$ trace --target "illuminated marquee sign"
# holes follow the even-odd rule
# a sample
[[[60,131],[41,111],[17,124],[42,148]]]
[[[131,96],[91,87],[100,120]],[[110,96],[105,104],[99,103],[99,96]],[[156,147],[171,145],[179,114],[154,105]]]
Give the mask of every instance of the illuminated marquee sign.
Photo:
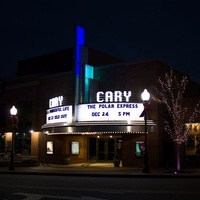
[[[131,91],[115,91],[113,92],[109,91],[105,92],[99,91],[96,95],[96,103],[88,104],[81,104],[77,106],[77,121],[81,122],[82,121],[131,121],[144,120],[144,118],[140,116],[144,108],[142,103],[134,103],[130,102]],[[59,96],[53,98],[49,100],[49,109],[47,110],[46,121],[47,124],[52,123],[72,123],[72,106],[63,106],[63,96]]]
[[[78,105],[78,109],[77,120],[80,121],[113,121],[117,120],[118,121],[122,121],[127,120],[125,121],[136,120],[145,120],[140,116],[144,108],[142,103],[130,103],[129,100],[131,96],[131,91],[118,91],[110,92],[112,91],[108,91],[106,92],[97,92],[96,97],[96,101],[100,103]]]
[[[141,114],[144,108],[142,103],[102,103],[100,104],[83,104],[78,106],[78,121],[104,121],[123,120],[128,120],[126,121],[135,120],[144,120],[143,118],[139,117]]]
[[[58,107],[50,109],[47,110],[46,121],[47,125],[49,123],[62,123],[60,122],[72,123],[72,106],[61,106],[63,107]]]
[[[72,106],[62,106],[63,102],[63,96],[57,96],[59,97],[55,97],[49,100],[49,108],[51,108],[47,110],[46,118],[46,122],[47,124],[52,123],[72,123]]]
[[[60,106],[62,106],[63,98],[63,96],[57,96],[59,97],[55,97],[49,100],[49,108]]]
[[[124,92],[119,91],[115,91],[113,92],[109,91],[105,92],[106,93],[99,91],[101,92],[97,92],[96,98],[97,102],[101,103],[102,102],[122,102],[124,98],[125,100],[125,102],[129,102],[129,98],[131,97],[131,91],[122,91]]]

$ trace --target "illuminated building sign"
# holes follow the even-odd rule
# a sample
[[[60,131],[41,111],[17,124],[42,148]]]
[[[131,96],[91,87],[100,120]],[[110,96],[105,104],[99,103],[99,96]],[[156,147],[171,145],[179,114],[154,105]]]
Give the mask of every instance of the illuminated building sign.
[[[46,118],[46,122],[47,124],[52,123],[72,123],[72,106],[62,106],[63,104],[63,96],[59,96],[57,97],[51,98],[49,101],[49,108],[51,108],[47,110]]]
[[[79,104],[77,107],[77,122],[90,121],[139,121],[144,120],[143,117],[140,117],[141,113],[143,112],[144,108],[142,103],[135,103],[129,102],[131,95],[131,91],[115,91],[113,92],[109,91],[105,92],[99,91],[96,95],[96,101],[99,103],[85,104]],[[53,98],[49,100],[49,109],[47,110],[46,121],[47,124],[52,123],[72,123],[72,106],[63,106],[63,96],[59,96]]]
[[[52,98],[49,100],[49,108],[60,106],[62,106],[63,98],[63,96],[60,96]]]
[[[144,108],[142,103],[130,103],[131,91],[113,91],[115,92],[108,91],[104,92],[100,91],[96,93],[96,101],[99,103],[89,104],[84,104],[78,105],[77,121],[118,121],[145,120],[139,116],[141,115],[141,114]]]
[[[96,97],[97,102],[101,103],[102,102],[123,102],[121,101],[125,100],[125,102],[129,102],[129,98],[131,97],[131,91],[126,91],[120,92],[122,91],[118,91],[110,92],[112,91],[103,92],[99,91],[101,92],[97,92]]]
[[[47,110],[46,121],[47,125],[49,123],[59,123],[61,122],[72,123],[72,106],[61,106],[63,107],[58,107],[49,109]]]
[[[98,103],[94,104],[86,104],[78,105],[78,111],[77,120],[80,121],[112,121],[117,120],[121,121],[128,120],[126,121],[135,120],[144,120],[143,118],[139,117],[141,114],[144,108],[142,103]]]

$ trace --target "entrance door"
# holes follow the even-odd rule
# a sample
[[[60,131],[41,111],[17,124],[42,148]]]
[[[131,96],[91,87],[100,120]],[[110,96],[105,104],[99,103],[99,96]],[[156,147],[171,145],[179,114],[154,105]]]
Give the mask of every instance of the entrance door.
[[[106,158],[106,150],[105,145],[106,147],[105,142],[105,140],[103,139],[99,139],[98,142],[98,160],[105,160]]]
[[[115,139],[108,139],[108,160],[113,160],[114,154],[114,144],[115,146],[114,142],[115,143],[114,140]]]
[[[104,136],[100,138],[92,137],[88,139],[88,158],[89,160],[104,161],[112,161],[115,153],[121,155],[121,146],[119,146],[120,140],[120,138],[118,137],[112,138]]]
[[[101,138],[103,139],[98,139],[97,141],[98,143],[97,148],[98,156],[98,160],[110,161],[113,160],[115,149],[115,139],[109,138]]]
[[[108,161],[109,161],[113,160],[114,154],[117,149],[115,149],[117,146],[117,139],[115,138],[101,137],[103,138],[89,138],[88,143],[88,159],[91,160]]]

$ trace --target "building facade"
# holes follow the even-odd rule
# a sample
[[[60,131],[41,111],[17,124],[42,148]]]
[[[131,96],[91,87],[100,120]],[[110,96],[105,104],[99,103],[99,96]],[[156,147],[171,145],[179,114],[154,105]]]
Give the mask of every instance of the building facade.
[[[2,111],[9,119],[9,113],[5,113],[14,103],[19,111],[19,132],[28,134],[26,140],[30,139],[29,149],[31,156],[37,156],[40,162],[46,163],[63,164],[66,162],[66,158],[70,159],[70,163],[94,162],[101,161],[103,162],[112,161],[114,156],[118,155],[122,162],[122,166],[127,167],[139,167],[143,166],[144,158],[144,147],[145,125],[144,117],[140,117],[144,109],[141,94],[146,88],[152,96],[156,95],[153,87],[157,85],[157,79],[169,71],[171,67],[157,60],[147,61],[135,63],[126,63],[121,60],[96,51],[89,48],[84,45],[84,29],[77,26],[76,39],[74,51],[72,50],[58,54],[47,55],[20,62],[18,70],[18,77],[12,80],[6,80],[6,86],[0,100]],[[175,154],[172,141],[163,129],[166,112],[161,104],[155,102],[150,99],[150,104],[147,122],[147,143],[149,158],[149,165],[155,167],[173,164]],[[195,102],[199,97],[200,86],[191,81],[187,94],[187,98],[196,98],[191,102]],[[4,149],[9,148],[10,144],[9,133],[9,120],[1,121],[2,132],[6,132],[5,137],[5,145]],[[193,146],[193,151],[189,147],[181,153],[184,155],[189,154],[195,154],[196,142]],[[27,148],[21,138],[18,145],[22,149]],[[194,135],[195,142],[200,131],[197,120],[197,130]],[[32,65],[31,76],[27,68]],[[188,104],[192,110],[192,104]],[[28,132],[32,129],[31,133]]]

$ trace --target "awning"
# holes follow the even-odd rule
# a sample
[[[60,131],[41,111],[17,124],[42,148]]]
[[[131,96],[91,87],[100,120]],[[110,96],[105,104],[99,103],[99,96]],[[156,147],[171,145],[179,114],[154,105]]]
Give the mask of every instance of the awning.
[[[79,134],[83,135],[90,134],[143,134],[145,131],[145,125],[143,121],[135,121],[130,123],[116,122],[112,122],[106,123],[108,122],[101,123],[103,122],[99,123],[95,122],[96,123],[90,122],[78,123],[68,125],[66,124],[61,123],[53,124],[46,124],[42,126],[43,132],[45,134],[51,135],[64,134]],[[155,124],[152,120],[147,120],[147,132],[150,133],[154,132],[154,128]]]

